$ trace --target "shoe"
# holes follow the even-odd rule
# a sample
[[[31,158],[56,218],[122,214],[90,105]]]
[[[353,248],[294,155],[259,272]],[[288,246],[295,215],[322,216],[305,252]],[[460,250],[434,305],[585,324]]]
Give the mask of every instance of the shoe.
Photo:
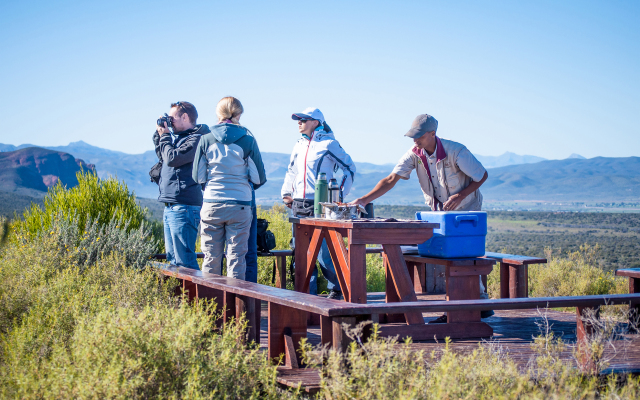
[[[481,311],[481,319],[489,318],[495,314],[493,310],[485,310]]]
[[[428,323],[431,324],[436,324],[447,323],[447,315],[445,314],[439,317],[434,320],[429,321]]]
[[[331,289],[327,297],[329,299],[342,300],[343,298],[342,292],[340,291],[338,291]]]

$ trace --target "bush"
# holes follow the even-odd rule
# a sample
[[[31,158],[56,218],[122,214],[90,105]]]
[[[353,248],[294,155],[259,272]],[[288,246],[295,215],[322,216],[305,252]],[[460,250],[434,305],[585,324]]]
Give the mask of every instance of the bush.
[[[77,172],[78,185],[68,189],[60,183],[50,189],[44,199],[44,207],[34,204],[24,212],[22,220],[18,219],[14,222],[15,227],[26,236],[33,237],[50,231],[53,226],[54,219],[60,214],[69,221],[77,220],[78,226],[84,228],[88,221],[97,220],[98,225],[105,225],[114,219],[120,221],[128,222],[127,230],[139,229],[145,217],[145,211],[136,202],[135,197],[128,189],[125,183],[113,178],[102,180],[93,172]]]
[[[458,352],[450,348],[448,339],[444,349],[427,354],[423,352],[415,352],[409,340],[400,344],[394,339],[378,337],[376,325],[372,339],[366,342],[361,341],[362,326],[348,334],[356,339],[345,354],[321,348],[314,349],[306,343],[302,350],[304,361],[321,369],[321,396],[328,399],[408,399],[498,399],[597,398],[637,398],[640,394],[640,378],[627,377],[621,382],[613,375],[604,379],[594,376],[585,376],[570,362],[559,359],[565,344],[551,335],[540,335],[532,345],[534,355],[526,369],[517,366],[511,357],[491,343],[481,343],[472,351]]]
[[[576,296],[606,294],[627,293],[627,280],[621,277],[617,277],[611,272],[605,271],[598,266],[600,246],[581,245],[579,251],[572,252],[563,257],[554,255],[547,249],[548,264],[534,265],[529,266],[529,297],[539,297]],[[500,268],[496,266],[488,278],[488,285],[490,298],[500,298]]]
[[[85,316],[80,320],[68,347],[57,343],[50,358],[42,362],[25,365],[10,372],[10,380],[3,382],[4,396],[25,398],[170,398],[271,399],[280,398],[275,381],[276,369],[257,348],[247,350],[239,340],[244,327],[242,323],[226,325],[224,330],[218,333],[212,329],[215,317],[212,310],[201,303],[193,307],[184,304],[178,308],[160,304],[136,312],[130,308],[105,309],[94,316]]]

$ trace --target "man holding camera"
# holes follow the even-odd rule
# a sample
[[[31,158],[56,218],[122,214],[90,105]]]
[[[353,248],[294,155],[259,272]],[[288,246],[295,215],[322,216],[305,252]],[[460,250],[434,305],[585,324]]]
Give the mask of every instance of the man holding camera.
[[[171,110],[157,121],[156,131],[153,136],[156,153],[162,164],[158,183],[160,195],[157,200],[165,204],[163,219],[165,244],[167,259],[171,264],[194,269],[199,269],[195,251],[195,246],[200,220],[200,212],[203,202],[202,186],[194,181],[192,177],[192,166],[196,150],[201,136],[210,132],[209,127],[203,124],[196,125],[198,114],[194,105],[188,102],[171,103]]]

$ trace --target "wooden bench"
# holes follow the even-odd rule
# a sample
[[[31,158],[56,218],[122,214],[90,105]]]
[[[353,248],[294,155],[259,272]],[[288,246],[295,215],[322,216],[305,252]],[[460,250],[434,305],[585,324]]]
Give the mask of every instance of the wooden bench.
[[[627,269],[622,269],[616,270],[615,274],[618,276],[625,276],[629,278],[629,294],[640,294],[640,268],[629,268]],[[631,310],[629,314],[630,322],[630,327],[637,329],[639,324],[640,314],[640,306],[636,306],[635,309]]]
[[[191,301],[200,298],[214,299],[220,307],[225,309],[222,321],[245,314],[248,321],[248,340],[260,341],[260,310],[262,301],[268,302],[268,357],[275,359],[284,353],[286,365],[293,368],[301,364],[297,352],[301,339],[307,335],[307,312],[320,315],[321,342],[339,350],[346,349],[351,340],[346,334],[347,329],[354,327],[359,321],[371,319],[371,315],[437,312],[525,309],[559,307],[577,307],[577,339],[584,341],[593,328],[582,320],[588,308],[595,309],[603,305],[628,304],[633,307],[640,306],[640,293],[620,295],[608,295],[569,297],[501,299],[491,300],[420,301],[394,303],[366,304],[350,303],[234,279],[186,268],[156,264],[164,275],[175,277],[182,281],[181,290]],[[453,337],[447,329],[447,324],[423,325],[391,324],[380,328],[381,335],[390,336],[411,337],[415,340],[429,340],[435,338]],[[478,337],[482,337],[484,332],[478,332]]]
[[[531,264],[540,264],[547,263],[547,258],[541,258],[516,255],[490,252],[486,252],[484,257],[494,259],[500,262],[500,298],[524,298],[528,297],[528,266]],[[486,279],[484,282],[486,288]]]
[[[287,267],[287,257],[293,257],[294,253],[293,250],[272,250],[268,252],[258,252],[258,257],[275,257],[274,269],[273,273],[276,287],[281,288],[286,288],[287,276],[286,265]],[[371,247],[366,249],[366,254],[379,254],[383,251],[382,247]],[[157,260],[166,260],[166,253],[161,253],[151,256]],[[205,254],[201,252],[196,253],[197,258],[203,259]],[[294,276],[293,269],[290,273],[290,276]]]

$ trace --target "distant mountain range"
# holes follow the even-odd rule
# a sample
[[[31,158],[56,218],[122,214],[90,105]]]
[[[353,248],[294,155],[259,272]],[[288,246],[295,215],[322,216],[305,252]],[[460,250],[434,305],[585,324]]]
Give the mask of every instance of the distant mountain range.
[[[551,201],[560,200],[583,201],[616,201],[640,198],[640,157],[618,158],[596,157],[588,160],[576,154],[565,160],[547,160],[540,157],[514,154],[508,152],[500,156],[475,156],[488,168],[489,178],[481,190],[486,200],[532,200]],[[140,197],[153,198],[158,197],[158,187],[148,179],[148,170],[157,161],[155,152],[151,151],[135,155],[99,148],[81,141],[72,143],[67,146],[47,147],[54,153],[70,153],[74,157],[94,164],[100,177],[116,176],[127,183],[128,187]],[[263,157],[268,179],[267,184],[256,192],[258,201],[264,205],[280,201],[280,191],[289,160],[289,154],[264,152]],[[394,164],[381,165],[356,162],[357,174],[351,193],[347,200],[363,195],[373,188],[377,182],[392,171]],[[381,204],[424,204],[423,196],[414,174],[409,181],[400,181],[393,190],[377,201]],[[0,144],[0,151],[10,151],[12,155],[16,149],[23,149],[31,145],[14,146]],[[30,186],[30,190],[45,190],[46,184],[37,188]]]
[[[0,190],[7,192],[13,192],[24,195],[33,196],[39,196],[51,187],[60,182],[71,187],[78,184],[76,173],[79,169],[90,170],[95,170],[95,166],[75,158],[71,154],[35,147],[27,147],[16,151],[0,153]]]

